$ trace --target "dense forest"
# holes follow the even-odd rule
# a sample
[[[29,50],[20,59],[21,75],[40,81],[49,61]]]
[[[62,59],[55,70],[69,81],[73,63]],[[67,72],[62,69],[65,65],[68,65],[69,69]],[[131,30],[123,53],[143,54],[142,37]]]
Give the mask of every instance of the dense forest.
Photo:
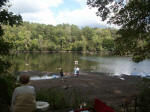
[[[13,27],[5,25],[3,27],[5,30],[3,37],[7,42],[11,42],[13,45],[13,51],[80,51],[84,52],[109,51],[113,51],[115,50],[114,39],[116,38],[116,34],[117,30],[115,29],[105,28],[91,28],[87,26],[82,28],[77,27],[79,26],[74,25],[64,24],[60,24],[56,26],[33,23],[24,22],[21,26],[13,26]]]

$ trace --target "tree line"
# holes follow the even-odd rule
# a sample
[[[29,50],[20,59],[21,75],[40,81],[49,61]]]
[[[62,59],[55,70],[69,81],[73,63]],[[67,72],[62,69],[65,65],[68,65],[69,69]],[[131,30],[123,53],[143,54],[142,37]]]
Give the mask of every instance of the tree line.
[[[117,30],[116,29],[104,28],[92,28],[87,26],[82,28],[80,28],[76,25],[62,24],[56,25],[58,26],[39,24],[35,23],[23,22],[24,23],[20,26],[13,26],[13,27],[6,25],[2,27],[6,30],[5,31],[3,37],[5,41],[10,43],[11,42],[13,46],[13,50],[18,51],[78,51],[87,52],[106,51],[113,51],[115,50],[115,46],[114,41],[116,37],[117,33],[116,35]]]

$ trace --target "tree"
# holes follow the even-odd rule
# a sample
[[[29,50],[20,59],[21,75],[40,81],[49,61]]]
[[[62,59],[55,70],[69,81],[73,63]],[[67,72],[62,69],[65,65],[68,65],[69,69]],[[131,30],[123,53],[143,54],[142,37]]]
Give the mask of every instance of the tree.
[[[91,28],[87,26],[82,29],[82,33],[85,37],[87,40],[91,40],[95,33],[93,29],[94,28]]]
[[[119,35],[118,36],[115,41],[118,49],[116,50],[119,50],[115,53],[123,55],[124,54],[133,54],[133,60],[137,62],[141,61],[147,58],[150,58],[150,13],[150,0],[87,0],[87,4],[91,7],[94,7],[98,9],[98,10],[96,14],[101,17],[103,21],[108,21],[108,23],[112,23],[117,25],[121,27],[120,28],[117,33]]]
[[[109,46],[113,46],[110,48],[114,48],[114,40],[116,36],[116,31],[118,31],[114,29],[110,29],[106,28],[107,29],[95,28],[85,27],[81,29],[78,26],[66,24],[61,24],[56,26],[50,25],[45,25],[41,24],[24,22],[21,26],[16,26],[10,27],[12,26],[4,25],[3,27],[5,30],[3,37],[6,42],[11,42],[13,45],[13,50],[11,50],[12,52],[19,51],[24,51],[28,50],[33,51],[44,51],[42,50],[51,51],[57,51],[64,50],[66,51],[75,50],[87,52],[85,51],[91,51],[93,52],[107,50],[105,51],[110,51],[110,50],[114,53],[115,49],[109,49],[109,47],[107,47],[103,48],[102,45],[105,42],[107,42],[106,39],[112,40],[112,44],[109,44]],[[80,45],[81,41],[84,44]],[[41,27],[41,31],[40,29]]]
[[[9,52],[9,50],[12,46],[12,44],[8,42],[5,41],[2,36],[3,36],[4,32],[3,27],[2,29],[2,25],[9,25],[13,26],[15,24],[17,25],[21,23],[22,20],[20,15],[15,15],[11,12],[7,12],[9,11],[3,7],[7,5],[6,4],[7,0],[1,0],[0,3],[0,92],[1,90],[0,95],[0,104],[1,112],[5,112],[9,111],[8,106],[10,102],[11,94],[14,82],[11,79],[10,81],[10,77],[3,75],[2,74],[6,73],[9,66],[10,66],[9,62],[5,61],[4,56],[5,54],[6,56]]]
[[[9,50],[12,46],[12,44],[8,42],[4,41],[3,37],[2,37],[4,33],[4,30],[2,29],[2,25],[8,25],[13,26],[15,24],[17,25],[21,23],[22,20],[20,15],[15,15],[11,12],[7,12],[9,11],[3,7],[6,5],[7,0],[1,0],[0,3],[0,66],[1,64],[0,69],[0,73],[5,71],[5,69],[6,71],[8,67],[8,63],[3,61],[2,56],[8,54]]]

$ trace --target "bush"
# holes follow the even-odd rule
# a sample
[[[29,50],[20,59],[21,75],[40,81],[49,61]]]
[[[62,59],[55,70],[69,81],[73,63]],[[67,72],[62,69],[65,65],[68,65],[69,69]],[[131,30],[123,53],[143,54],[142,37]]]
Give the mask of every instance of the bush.
[[[89,105],[87,106],[91,105],[91,103],[89,99],[85,96],[83,96],[74,89],[68,89],[68,90],[61,88],[53,88],[55,89],[46,90],[37,92],[37,100],[40,101],[45,101],[49,102],[51,110],[52,108],[52,110],[56,110],[60,109],[58,110],[69,109],[76,109],[80,107],[80,105],[84,103],[85,102]]]
[[[67,108],[67,106],[65,100],[64,101],[65,95],[64,97],[65,93],[63,93],[63,92],[56,89],[52,90],[49,90],[41,91],[37,93],[37,100],[40,101],[44,101],[49,102],[51,108],[53,109],[57,109],[61,108],[62,109]]]
[[[0,108],[1,112],[9,112],[10,111],[9,108],[11,104],[11,100],[13,91],[16,86],[15,83],[15,77],[8,75],[10,74],[4,74],[6,75],[1,75],[0,78],[0,92],[1,90],[0,95]]]
[[[145,79],[144,77],[143,82],[143,84],[141,84],[141,91],[139,95],[139,99],[138,104],[139,108],[139,112],[150,112],[150,79]]]

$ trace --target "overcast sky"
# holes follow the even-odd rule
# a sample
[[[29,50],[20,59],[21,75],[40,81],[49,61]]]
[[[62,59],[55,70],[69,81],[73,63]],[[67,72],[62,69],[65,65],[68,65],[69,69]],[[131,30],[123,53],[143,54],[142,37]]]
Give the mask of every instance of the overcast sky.
[[[106,22],[102,22],[100,18],[96,16],[96,10],[92,9],[89,9],[87,5],[86,4],[86,0],[10,0],[11,7],[11,11],[17,14],[21,14],[23,18],[24,21],[34,22],[39,23],[46,24],[50,24],[55,25],[65,23],[78,25],[80,27],[88,26],[97,27],[108,27],[111,25],[107,25]]]

